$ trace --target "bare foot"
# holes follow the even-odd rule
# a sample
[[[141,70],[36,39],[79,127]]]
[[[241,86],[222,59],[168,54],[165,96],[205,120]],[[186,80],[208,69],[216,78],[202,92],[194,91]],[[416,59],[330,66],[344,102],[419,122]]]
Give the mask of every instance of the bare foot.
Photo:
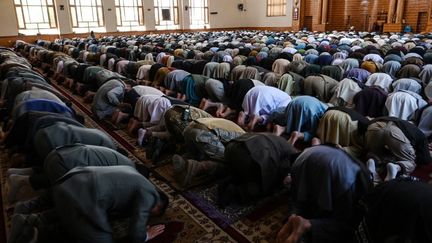
[[[147,228],[147,234],[148,238],[145,241],[150,240],[163,233],[165,229],[165,225],[156,225]]]
[[[225,111],[222,112],[221,115],[222,118],[225,118],[236,113],[236,110],[232,109],[228,107],[227,108],[226,106]]]
[[[207,101],[207,99],[206,98],[202,98],[202,99],[199,105],[199,109],[204,110],[206,110],[203,108],[205,108]]]
[[[242,127],[246,126],[245,125],[245,122],[246,116],[245,112],[241,111],[239,114],[237,121],[237,124]]]
[[[291,243],[295,243],[299,242],[302,236],[311,228],[311,224],[310,221],[300,216],[296,215],[292,215],[289,219],[288,223],[289,225],[291,220],[291,228],[292,230],[290,234],[286,240],[281,242]]]
[[[114,124],[116,124],[116,122],[118,118],[120,111],[121,110],[116,109],[112,114],[111,118],[111,122]]]
[[[167,88],[164,92],[166,96],[170,96],[170,95],[174,94],[174,91],[168,89]]]
[[[201,109],[205,111],[206,110],[212,106],[210,105],[212,105],[210,101],[204,98],[203,99],[203,105]]]
[[[144,85],[149,86],[151,86],[152,82],[150,81],[144,81]]]
[[[118,124],[124,120],[126,120],[129,116],[129,114],[119,111],[117,115],[115,121],[113,116],[112,122],[115,124]]]
[[[257,115],[253,115],[253,116],[248,125],[248,130],[253,131],[254,127],[255,129],[256,124],[261,122],[262,120],[262,118],[261,117]]]
[[[140,122],[135,118],[131,118],[129,121],[127,128],[128,133],[130,134],[134,134],[136,132],[140,125]]]
[[[312,147],[313,146],[320,145],[321,144],[321,140],[319,138],[315,137],[314,137],[311,142]]]
[[[87,93],[86,91],[86,94],[83,99],[84,103],[90,103],[92,102],[95,95],[95,92],[88,91]]]
[[[273,128],[273,134],[279,136],[280,136],[285,132],[286,128],[285,126],[282,126],[275,124]]]
[[[229,108],[225,106],[221,103],[219,105],[218,103],[218,108],[216,112],[216,116],[221,118],[225,117],[223,116],[224,112]]]
[[[299,139],[304,139],[304,134],[300,132],[296,131],[293,131],[291,134],[291,135],[288,141],[291,145],[294,145],[297,141]]]

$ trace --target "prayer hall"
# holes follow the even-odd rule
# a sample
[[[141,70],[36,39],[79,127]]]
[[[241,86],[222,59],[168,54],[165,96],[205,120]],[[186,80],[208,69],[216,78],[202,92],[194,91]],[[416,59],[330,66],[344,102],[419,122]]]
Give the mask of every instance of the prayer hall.
[[[181,243],[204,242],[348,243],[431,243],[432,236],[432,0],[0,0],[0,164],[0,243]]]

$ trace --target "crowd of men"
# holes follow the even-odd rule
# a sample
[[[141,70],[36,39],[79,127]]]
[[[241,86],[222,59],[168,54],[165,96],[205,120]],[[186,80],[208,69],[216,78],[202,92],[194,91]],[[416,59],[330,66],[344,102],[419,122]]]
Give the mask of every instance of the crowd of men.
[[[63,39],[52,42],[40,40],[35,45],[17,41],[14,52],[5,48],[0,50],[1,94],[4,123],[3,143],[20,154],[11,157],[14,163],[35,169],[9,169],[9,201],[14,202],[21,187],[28,184],[35,189],[50,188],[48,197],[57,219],[69,225],[55,232],[66,231],[71,239],[86,242],[105,242],[113,236],[106,218],[113,211],[123,211],[132,207],[131,236],[133,242],[141,242],[163,232],[162,225],[145,230],[149,214],[167,206],[167,200],[148,180],[135,171],[133,163],[116,150],[115,143],[101,131],[83,127],[68,100],[49,85],[49,81],[31,69],[32,65],[39,67],[55,82],[70,89],[90,104],[94,120],[108,120],[114,124],[125,124],[130,136],[137,136],[137,143],[145,147],[155,164],[161,153],[178,146],[180,152],[170,159],[176,180],[186,189],[204,177],[224,178],[218,186],[218,207],[224,207],[234,203],[248,203],[273,194],[284,186],[289,187],[295,210],[276,237],[278,242],[383,242],[432,242],[431,211],[427,206],[432,197],[432,188],[411,175],[413,171],[431,162],[432,107],[432,36],[342,32],[320,33],[302,32],[230,31],[163,34],[129,37],[118,37]],[[53,239],[43,215],[29,214],[36,202],[19,202],[16,207],[10,242],[29,242],[28,238]],[[78,194],[86,200],[75,200]],[[17,233],[26,228],[26,234]],[[115,180],[127,182],[119,185]]]

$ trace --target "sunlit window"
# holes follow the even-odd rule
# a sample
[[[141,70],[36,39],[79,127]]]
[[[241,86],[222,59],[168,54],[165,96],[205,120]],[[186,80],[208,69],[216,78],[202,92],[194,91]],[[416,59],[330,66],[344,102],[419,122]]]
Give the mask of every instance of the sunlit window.
[[[190,25],[191,30],[192,29],[199,29],[208,28],[209,26],[209,17],[208,0],[189,0]]]
[[[267,0],[267,16],[285,16],[286,14],[286,0]]]
[[[53,0],[14,0],[15,9],[18,23],[18,28],[19,33],[28,35],[45,34],[58,34],[58,30],[57,26],[55,10]]]
[[[119,31],[145,30],[144,23],[144,9],[142,0],[115,0],[116,13],[117,23],[117,27]]]
[[[179,17],[178,0],[154,0],[155,16],[155,23],[156,29],[160,30],[161,29],[178,29],[179,27]]]
[[[69,0],[70,9],[71,15],[71,20],[73,31],[77,33],[81,33],[93,31],[98,32],[105,32],[103,12],[102,4],[101,0]]]

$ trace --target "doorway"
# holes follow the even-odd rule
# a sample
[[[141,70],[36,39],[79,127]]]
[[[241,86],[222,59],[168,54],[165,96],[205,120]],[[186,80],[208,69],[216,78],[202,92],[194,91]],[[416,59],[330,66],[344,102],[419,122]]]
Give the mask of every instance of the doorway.
[[[312,31],[312,29],[313,17],[311,16],[305,16],[304,21],[302,28],[306,28],[308,31]]]
[[[420,33],[421,32],[425,32],[427,28],[427,16],[428,16],[427,12],[419,12],[418,15],[417,25],[416,32]]]

